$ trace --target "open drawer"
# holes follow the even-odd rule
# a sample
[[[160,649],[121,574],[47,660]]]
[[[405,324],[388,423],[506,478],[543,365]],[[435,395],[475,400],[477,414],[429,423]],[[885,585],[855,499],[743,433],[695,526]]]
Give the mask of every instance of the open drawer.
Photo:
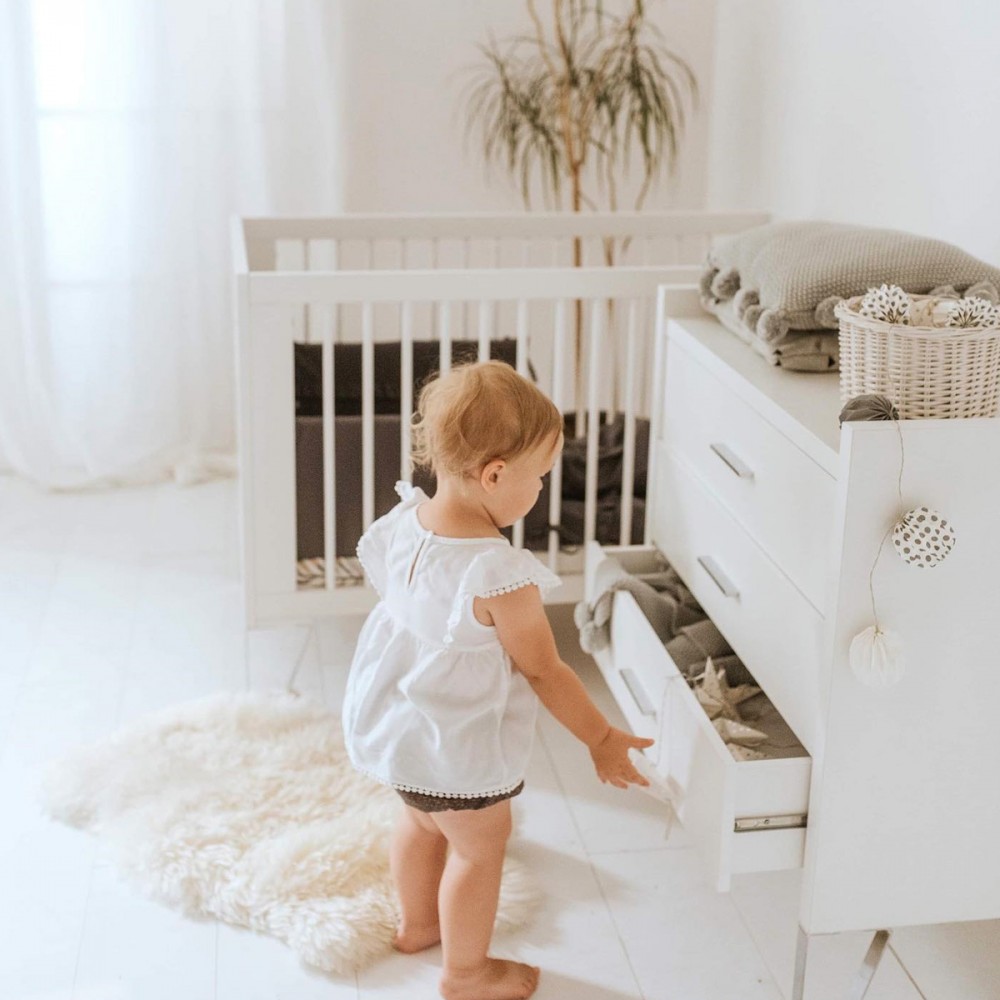
[[[737,761],[723,742],[686,681],[630,593],[618,592],[614,596],[609,647],[594,654],[601,672],[634,732],[659,741],[649,752],[674,793],[678,817],[700,850],[710,882],[720,891],[727,891],[734,873],[798,868],[803,861],[812,759],[801,749],[801,755],[774,759]],[[604,547],[592,542],[587,551],[587,601],[597,596],[592,590],[596,568],[603,559],[614,558],[630,573],[651,572],[666,565],[663,556],[653,547]]]

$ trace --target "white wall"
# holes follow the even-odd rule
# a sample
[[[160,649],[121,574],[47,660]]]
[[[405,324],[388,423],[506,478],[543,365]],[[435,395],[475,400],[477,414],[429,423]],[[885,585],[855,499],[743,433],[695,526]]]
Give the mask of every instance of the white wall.
[[[523,206],[517,189],[504,173],[496,171],[487,179],[475,140],[463,150],[463,70],[483,59],[475,47],[493,33],[499,40],[531,30],[524,0],[436,0],[432,3],[401,0],[341,0],[346,95],[343,128],[344,210],[359,212],[498,210],[520,210]],[[646,207],[703,207],[705,194],[708,116],[714,0],[651,0],[648,7],[652,20],[663,30],[668,45],[689,62],[705,91],[685,137],[676,175],[647,198]],[[550,16],[551,0],[537,0],[540,15]]]
[[[767,208],[780,218],[819,218],[888,226],[947,239],[994,263],[1000,263],[1000,8],[996,0],[956,0],[949,4],[919,0],[718,0],[714,84],[709,163],[708,206],[719,208]]]

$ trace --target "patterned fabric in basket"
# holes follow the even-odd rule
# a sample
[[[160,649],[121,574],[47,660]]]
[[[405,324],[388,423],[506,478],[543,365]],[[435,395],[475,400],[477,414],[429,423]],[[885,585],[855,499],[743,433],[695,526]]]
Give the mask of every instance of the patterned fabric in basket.
[[[843,403],[858,395],[874,393],[886,396],[896,405],[901,418],[960,418],[996,416],[1000,407],[1000,328],[951,328],[895,324],[859,315],[861,296],[842,302],[835,310],[840,324],[840,393]],[[929,297],[911,296],[915,304],[924,301]]]

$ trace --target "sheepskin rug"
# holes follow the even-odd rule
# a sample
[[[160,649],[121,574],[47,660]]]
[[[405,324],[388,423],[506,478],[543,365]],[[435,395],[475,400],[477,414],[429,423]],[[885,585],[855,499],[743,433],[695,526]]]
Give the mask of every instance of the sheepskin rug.
[[[105,837],[120,871],[144,894],[194,916],[211,916],[285,940],[307,964],[341,975],[363,967],[388,951],[398,914],[389,874],[388,839],[400,803],[396,794],[354,771],[346,757],[339,720],[320,705],[289,694],[227,694],[173,707],[141,720],[106,741],[78,751],[50,767],[43,782],[43,804],[52,818]],[[507,860],[497,929],[510,929],[527,922],[539,898],[523,865]]]

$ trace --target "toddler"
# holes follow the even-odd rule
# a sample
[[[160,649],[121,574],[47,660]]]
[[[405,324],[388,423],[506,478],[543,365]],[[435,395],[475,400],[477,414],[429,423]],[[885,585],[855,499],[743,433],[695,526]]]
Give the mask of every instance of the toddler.
[[[443,964],[440,991],[445,1000],[512,1000],[529,997],[537,988],[539,968],[487,956],[497,908],[505,846],[511,831],[511,798],[521,793],[532,745],[538,700],[588,748],[599,779],[624,789],[630,783],[647,784],[629,759],[628,750],[653,745],[608,724],[571,668],[561,661],[543,608],[542,593],[560,581],[527,550],[514,548],[500,532],[531,510],[562,446],[562,418],[550,399],[508,365],[493,361],[457,367],[423,387],[414,429],[414,458],[437,474],[433,499],[403,481],[396,486],[402,502],[370,526],[357,547],[362,566],[381,598],[362,629],[351,669],[343,711],[345,739],[353,766],[397,790],[404,803],[390,847],[391,870],[402,913],[393,946],[412,953],[442,942]]]

